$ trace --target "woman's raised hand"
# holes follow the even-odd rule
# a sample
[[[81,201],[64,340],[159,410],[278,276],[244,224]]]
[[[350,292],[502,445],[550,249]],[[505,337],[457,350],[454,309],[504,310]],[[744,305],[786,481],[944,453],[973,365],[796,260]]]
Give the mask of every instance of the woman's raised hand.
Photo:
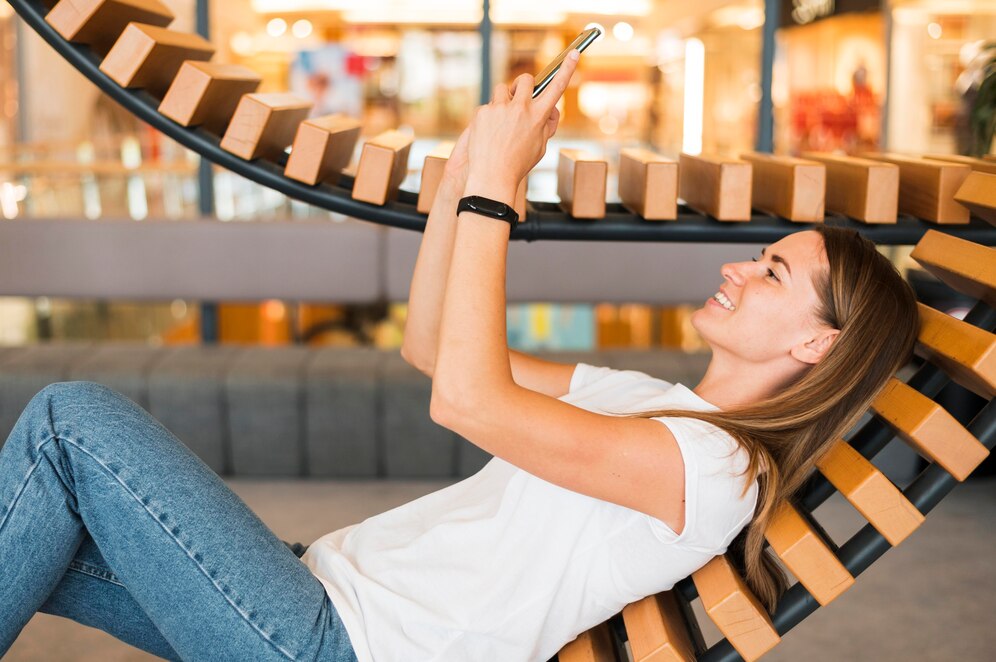
[[[469,126],[468,146],[469,170],[466,194],[482,195],[514,193],[519,183],[545,154],[547,142],[557,129],[560,114],[555,105],[563,94],[576,68],[580,53],[573,49],[563,61],[553,80],[536,99],[531,98],[535,79],[528,73],[517,77],[510,88],[504,84],[496,85],[492,102],[477,109]]]
[[[444,167],[444,179],[451,181],[454,185],[454,190],[462,193],[468,177],[469,164],[468,145],[469,133],[470,129],[468,125],[460,135],[453,148],[448,158]]]

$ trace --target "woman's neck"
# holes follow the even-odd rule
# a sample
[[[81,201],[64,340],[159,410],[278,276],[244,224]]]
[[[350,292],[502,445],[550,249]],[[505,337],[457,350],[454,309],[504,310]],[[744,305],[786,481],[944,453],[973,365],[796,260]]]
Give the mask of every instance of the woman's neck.
[[[799,378],[807,367],[787,356],[785,362],[760,364],[748,362],[732,356],[715,351],[703,378],[692,390],[699,397],[723,410],[759,403],[771,398]]]

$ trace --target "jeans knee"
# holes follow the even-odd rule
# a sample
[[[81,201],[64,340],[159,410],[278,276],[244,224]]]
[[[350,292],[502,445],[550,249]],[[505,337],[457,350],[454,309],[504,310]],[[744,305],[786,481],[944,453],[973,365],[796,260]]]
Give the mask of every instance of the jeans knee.
[[[89,381],[67,381],[49,384],[36,394],[28,406],[42,406],[50,413],[54,413],[68,407],[76,407],[103,402],[121,397],[117,392],[103,385]]]

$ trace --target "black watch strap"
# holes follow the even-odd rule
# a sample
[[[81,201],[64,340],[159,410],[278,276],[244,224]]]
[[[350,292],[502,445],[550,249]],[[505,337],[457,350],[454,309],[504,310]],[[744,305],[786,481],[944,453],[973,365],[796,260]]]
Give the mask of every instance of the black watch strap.
[[[466,211],[471,211],[478,214],[508,222],[513,230],[516,226],[519,219],[517,212],[510,206],[501,202],[481,196],[472,195],[460,199],[457,208],[457,214]]]

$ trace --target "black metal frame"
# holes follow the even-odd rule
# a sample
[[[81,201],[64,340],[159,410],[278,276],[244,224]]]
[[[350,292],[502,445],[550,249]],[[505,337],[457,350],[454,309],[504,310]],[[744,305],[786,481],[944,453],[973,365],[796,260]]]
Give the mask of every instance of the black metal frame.
[[[351,199],[353,178],[347,176],[337,185],[310,186],[283,176],[283,163],[264,160],[247,161],[220,148],[220,137],[201,128],[185,128],[158,112],[159,100],[145,91],[122,88],[99,69],[100,57],[87,46],[69,43],[44,20],[45,9],[40,0],[8,0],[20,16],[60,54],[109,96],[135,115],[166,135],[211,161],[246,178],[313,206],[381,224],[419,231],[424,230],[426,217],[416,210],[417,193],[402,190],[395,201],[379,206]],[[556,203],[530,202],[527,206],[526,220],[513,229],[511,238],[517,240],[646,241],[748,243],[769,243],[814,224],[794,223],[772,215],[755,212],[750,222],[721,222],[683,206],[676,221],[647,221],[628,211],[620,204],[608,203],[606,217],[594,221],[575,219],[563,212]],[[996,232],[985,222],[974,217],[968,225],[937,225],[903,214],[897,224],[864,224],[839,214],[827,214],[826,224],[854,228],[878,244],[915,244],[928,229],[936,229],[983,245],[996,245]]]

